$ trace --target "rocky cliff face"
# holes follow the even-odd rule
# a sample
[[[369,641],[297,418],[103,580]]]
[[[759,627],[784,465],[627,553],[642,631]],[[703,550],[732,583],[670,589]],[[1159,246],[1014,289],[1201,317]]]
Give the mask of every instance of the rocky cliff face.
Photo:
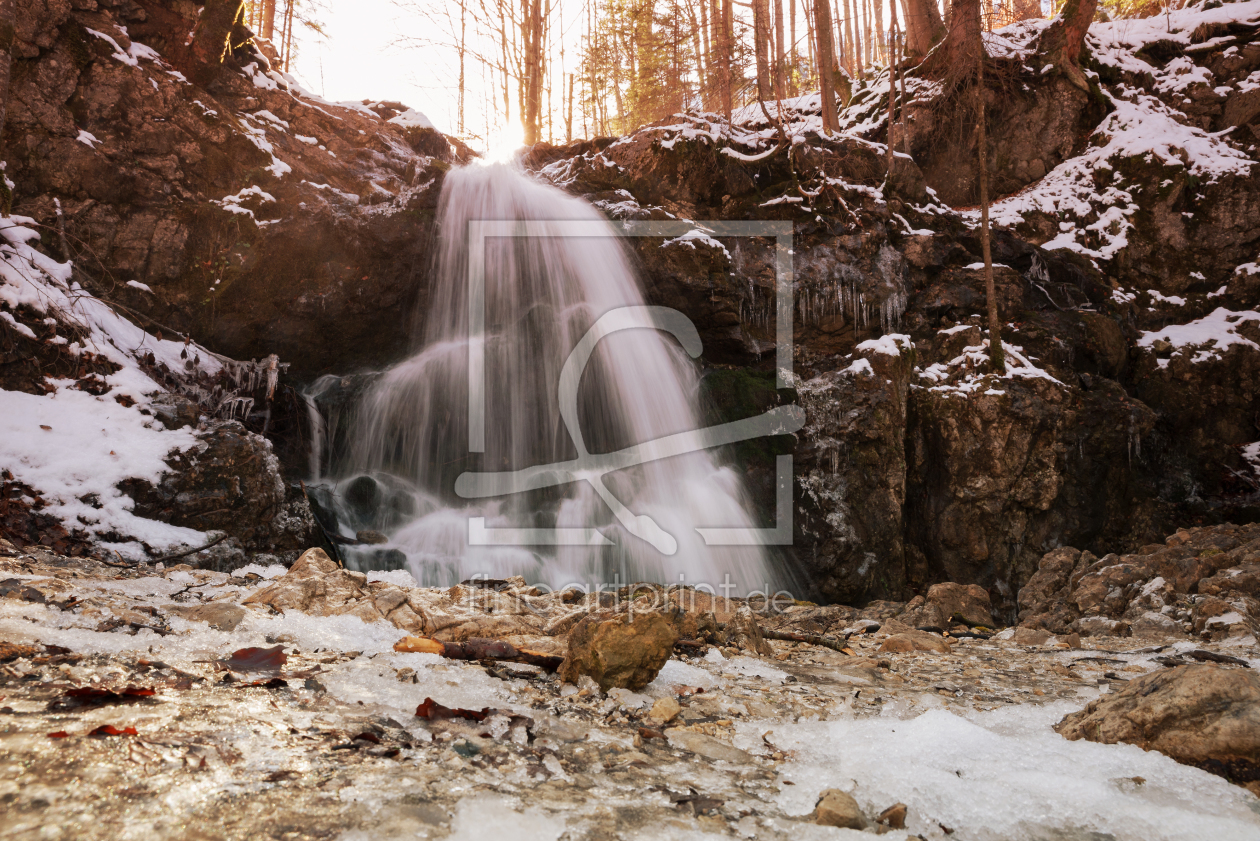
[[[947,130],[938,106],[910,111],[891,179],[886,170],[887,76],[859,84],[837,137],[820,136],[816,97],[792,101],[776,123],[750,108],[730,128],[710,115],[681,115],[629,135],[531,150],[524,161],[537,175],[589,199],[613,219],[786,220],[794,225],[794,390],[752,389],[757,398],[715,401],[721,420],[794,399],[807,409],[807,427],[795,440],[738,454],[769,519],[775,455],[791,450],[795,468],[795,559],[820,599],[908,598],[945,579],[989,589],[997,615],[1011,620],[1045,553],[1066,545],[1096,553],[1136,549],[1185,524],[1255,519],[1260,490],[1257,370],[1260,359],[1260,208],[1255,165],[1260,128],[1260,13],[1254,1],[1178,11],[1169,25],[1094,26],[1088,44],[1092,89],[1080,92],[1036,60],[1036,25],[1003,31],[1005,77],[990,91],[993,182],[1006,195],[995,202],[994,262],[1009,368],[1004,376],[989,375],[976,213],[951,207],[966,202],[975,142]],[[412,314],[426,301],[432,219],[446,170],[468,154],[394,103],[336,105],[302,91],[245,40],[213,74],[168,34],[192,28],[196,9],[162,0],[22,0],[13,99],[5,135],[15,209],[41,228],[43,252],[75,264],[74,282],[145,327],[239,360],[276,354],[285,367],[270,401],[253,380],[248,404],[225,404],[213,381],[152,366],[157,380],[223,421],[235,415],[253,433],[267,432],[290,476],[303,471],[309,439],[295,385],[393,362],[407,348]],[[650,300],[685,312],[700,328],[711,390],[767,380],[774,360],[774,244],[766,238],[635,239]],[[38,338],[31,340],[0,322],[10,353],[0,371],[5,388],[30,391],[45,376],[97,377],[90,355],[68,363],[40,330],[42,314],[13,305],[6,312]],[[134,490],[144,507],[168,517],[224,516],[180,490],[178,478]],[[911,78],[914,101],[933,105],[932,80]]]
[[[750,108],[733,134],[704,116],[677,117],[620,139],[532,152],[539,174],[589,197],[616,218],[781,219],[794,221],[796,391],[810,418],[796,445],[797,557],[821,597],[839,600],[907,596],[938,580],[977,582],[991,590],[1000,615],[1014,619],[1016,598],[1046,551],[1061,545],[1138,548],[1183,523],[1255,518],[1259,475],[1245,448],[1259,437],[1253,368],[1260,358],[1255,190],[1257,112],[1252,108],[1260,12],[1248,3],[1191,10],[1166,32],[1141,24],[1094,27],[1089,40],[1094,86],[1087,95],[1037,64],[1037,24],[1003,30],[1007,67],[989,97],[993,129],[989,159],[998,190],[1024,192],[997,201],[994,260],[1009,366],[1005,377],[988,375],[987,337],[979,324],[985,304],[975,212],[956,213],[942,202],[968,202],[975,138],[948,129],[930,79],[909,80],[918,105],[893,133],[899,149],[908,140],[916,161],[899,156],[890,185],[879,140],[887,139],[887,75],[861,85],[841,120],[849,132],[837,140],[819,135],[815,100],[801,98],[778,126]],[[679,307],[706,329],[706,358],[723,364],[771,365],[772,250],[767,242],[724,240],[725,252],[643,239],[637,242],[653,301]]]
[[[416,280],[427,270],[427,246],[444,171],[463,153],[394,102],[336,105],[302,91],[249,42],[227,54],[223,66],[211,74],[174,33],[192,32],[199,23],[196,4],[163,1],[21,0],[12,98],[5,134],[14,209],[57,233],[45,241],[80,267],[84,286],[174,330],[185,332],[225,355],[243,359],[278,354],[299,377],[391,362],[406,348],[411,316],[426,285]]]

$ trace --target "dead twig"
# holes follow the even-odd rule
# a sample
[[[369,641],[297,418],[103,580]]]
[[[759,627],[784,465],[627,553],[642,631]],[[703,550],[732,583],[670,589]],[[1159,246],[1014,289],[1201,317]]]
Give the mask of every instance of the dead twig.
[[[832,640],[816,635],[768,630],[762,630],[763,638],[781,641],[801,642],[830,649],[852,657],[853,652],[842,642]]]

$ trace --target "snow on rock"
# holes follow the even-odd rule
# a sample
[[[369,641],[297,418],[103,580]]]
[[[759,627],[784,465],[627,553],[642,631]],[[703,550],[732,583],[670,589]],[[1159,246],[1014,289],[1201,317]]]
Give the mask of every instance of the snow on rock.
[[[192,447],[196,442],[189,430],[167,430],[145,412],[153,397],[164,390],[139,366],[138,357],[152,354],[153,362],[181,372],[191,360],[207,375],[221,371],[222,363],[202,347],[153,337],[71,281],[71,264],[56,262],[29,245],[40,237],[23,216],[0,217],[0,304],[9,308],[0,317],[28,339],[36,339],[34,332],[13,317],[19,308],[48,316],[44,321],[71,326],[86,337],[67,345],[68,352],[77,356],[89,351],[112,362],[119,369],[103,377],[104,389],[98,396],[78,389],[72,380],[45,381],[50,393],[39,395],[0,390],[0,468],[9,470],[16,479],[43,494],[48,511],[63,520],[68,529],[81,529],[130,557],[143,557],[145,547],[160,548],[204,543],[203,534],[132,515],[133,502],[115,487],[126,478],[155,482],[169,469],[163,460],[171,451]]]
[[[388,120],[389,123],[397,125],[404,128],[436,129],[436,127],[426,115],[414,109],[409,109]]]
[[[699,229],[694,229],[678,237],[667,240],[661,244],[662,248],[675,244],[683,245],[694,250],[697,243],[722,251],[729,260],[731,255],[723,244]]]
[[[878,338],[864,341],[856,346],[856,350],[882,354],[897,357],[905,350],[913,350],[914,344],[910,336],[905,334],[889,333]]]
[[[1260,322],[1260,312],[1252,311],[1235,312],[1219,306],[1209,315],[1182,325],[1170,325],[1158,330],[1144,332],[1138,342],[1139,347],[1152,348],[1157,341],[1167,342],[1177,351],[1186,348],[1198,348],[1191,362],[1201,362],[1220,357],[1222,353],[1232,346],[1239,345],[1260,351],[1260,345],[1237,332],[1237,328],[1247,322]]]
[[[0,463],[17,481],[39,490],[46,501],[46,511],[60,518],[69,528],[80,527],[130,557],[145,556],[136,540],[155,548],[203,543],[203,533],[133,516],[134,501],[116,487],[125,479],[145,479],[155,484],[168,469],[163,458],[173,449],[189,448],[198,443],[190,430],[165,430],[136,406],[124,407],[108,396],[97,397],[71,387],[72,381],[59,381],[55,393],[41,396],[5,391],[0,402]],[[121,534],[135,539],[115,547],[109,538]]]
[[[919,377],[939,384],[929,387],[932,391],[960,397],[967,397],[977,393],[989,395],[1000,395],[1005,393],[991,386],[1004,380],[1017,379],[1043,379],[1065,388],[1062,382],[1037,365],[1033,359],[1024,355],[1023,348],[1004,342],[1002,344],[1005,357],[1005,373],[1000,376],[988,373],[989,361],[989,341],[986,337],[979,345],[966,347],[960,355],[947,363],[935,363],[919,373]]]

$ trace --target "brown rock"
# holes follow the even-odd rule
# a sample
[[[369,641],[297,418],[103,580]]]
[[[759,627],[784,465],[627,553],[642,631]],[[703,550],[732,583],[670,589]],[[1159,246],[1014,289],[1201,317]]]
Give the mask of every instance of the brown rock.
[[[852,796],[838,789],[827,789],[822,792],[813,813],[813,822],[820,825],[861,830],[866,829],[870,823]]]
[[[170,605],[165,608],[166,612],[193,621],[204,622],[214,629],[222,631],[233,631],[246,616],[246,610],[238,605],[225,602],[213,602],[208,604],[192,605]]]
[[[751,652],[763,656],[773,656],[774,651],[763,638],[757,618],[748,607],[741,607],[726,623],[725,636],[727,645]]]
[[[319,616],[350,614],[358,616],[365,621],[377,621],[385,618],[369,596],[365,574],[341,569],[321,548],[312,548],[303,553],[288,571],[274,583],[244,601],[243,605],[264,605],[280,612],[292,610]]]
[[[959,622],[971,626],[980,625],[991,626],[993,622],[989,593],[983,588],[974,584],[964,585],[950,582],[933,585],[927,592],[927,602],[938,606],[946,620],[950,622]]]
[[[671,746],[687,750],[710,759],[729,762],[733,764],[744,764],[752,761],[752,756],[746,752],[699,732],[678,728],[671,728],[664,731],[664,736]]]
[[[681,706],[673,696],[658,698],[653,704],[648,715],[649,720],[659,725],[669,723],[681,712]]]
[[[893,829],[904,829],[907,816],[908,807],[903,803],[897,803],[884,810],[876,819],[877,823],[885,825]]]
[[[652,681],[669,658],[678,638],[675,626],[661,613],[631,613],[609,618],[593,615],[582,619],[570,633],[568,654],[560,669],[562,679],[575,685],[582,674],[594,679],[604,691],[616,687],[639,690]]]
[[[949,642],[943,638],[926,632],[918,631],[911,631],[890,636],[881,645],[877,651],[891,653],[905,653],[920,651],[947,654],[952,652]]]
[[[1015,628],[1014,640],[1017,644],[1031,646],[1038,646],[1043,644],[1050,640],[1052,635],[1048,630],[1024,628]]]
[[[1107,744],[1123,742],[1166,754],[1176,760],[1244,784],[1260,780],[1260,676],[1253,671],[1205,664],[1179,667],[1153,673],[1130,681],[1122,691],[1096,699],[1079,712],[1068,715],[1054,728],[1068,740],[1086,739]]]

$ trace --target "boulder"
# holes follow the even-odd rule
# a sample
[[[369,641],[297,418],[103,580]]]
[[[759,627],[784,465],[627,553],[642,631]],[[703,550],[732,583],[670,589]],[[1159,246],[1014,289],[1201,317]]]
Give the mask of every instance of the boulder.
[[[821,793],[812,816],[813,822],[820,825],[858,830],[864,830],[871,824],[854,798],[849,794],[838,789],[827,789]]]
[[[245,552],[289,553],[289,559],[315,540],[317,529],[308,505],[300,491],[293,495],[286,487],[270,442],[231,420],[198,433],[198,444],[187,450],[174,452],[165,459],[170,471],[155,485],[143,480],[127,480],[122,487],[135,501],[135,515],[203,531],[225,532],[245,550],[215,560],[215,566],[227,571],[243,566],[249,560]]]
[[[281,613],[291,610],[318,616],[350,614],[369,622],[381,621],[385,618],[370,596],[365,574],[344,570],[320,548],[312,548],[303,553],[288,571],[271,585],[249,597],[242,604],[264,606]]]
[[[561,678],[566,682],[576,684],[580,676],[588,675],[605,691],[617,687],[640,690],[654,679],[669,658],[679,637],[675,626],[666,616],[656,612],[638,613],[632,611],[610,617],[595,613],[580,620],[570,633],[568,654],[559,671]]]
[[[994,623],[989,595],[985,589],[975,584],[965,585],[949,582],[931,586],[925,598],[918,597],[907,605],[906,611],[897,617],[901,622],[916,628],[933,628],[944,630],[956,624],[991,627]]]
[[[878,649],[879,652],[892,653],[928,652],[944,654],[949,654],[952,650],[948,640],[930,633],[916,630],[895,634],[885,639]]]
[[[1068,740],[1084,739],[1109,744],[1124,742],[1166,754],[1181,763],[1198,767],[1242,785],[1260,789],[1260,676],[1255,671],[1206,664],[1177,667],[1134,678],[1120,691],[1097,699],[1078,712],[1067,715],[1054,728]]]

